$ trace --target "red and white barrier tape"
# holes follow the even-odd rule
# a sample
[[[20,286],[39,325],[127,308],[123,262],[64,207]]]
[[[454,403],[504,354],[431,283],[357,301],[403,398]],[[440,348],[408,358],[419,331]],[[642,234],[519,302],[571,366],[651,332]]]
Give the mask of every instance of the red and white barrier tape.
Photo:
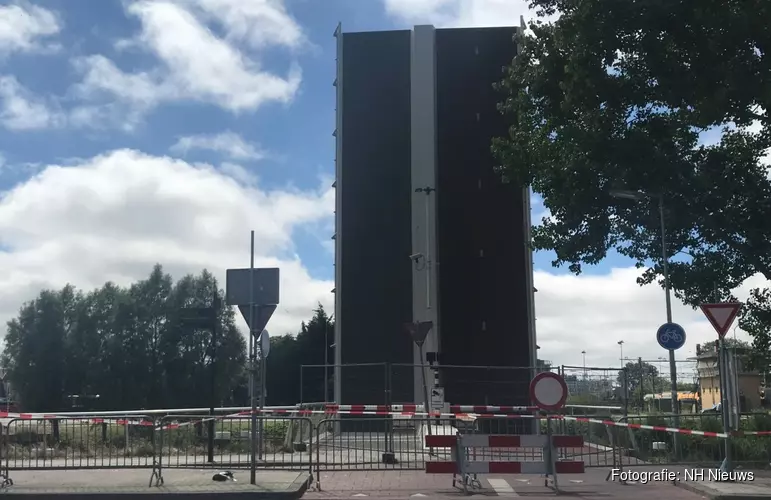
[[[256,413],[260,415],[277,415],[301,417],[315,415],[325,415],[329,416],[338,415],[373,416],[418,417],[460,418],[487,419],[494,418],[501,419],[547,419],[545,415],[514,414],[504,413],[499,414],[491,413],[455,413],[407,411],[363,410],[338,410],[334,409],[320,410],[309,410],[257,409]],[[249,416],[251,411],[244,411],[235,414],[205,418],[187,422],[164,425],[163,429],[174,429],[212,420]]]
[[[137,419],[115,419],[88,417],[81,418],[57,415],[56,414],[18,413],[0,412],[0,418],[28,421],[38,420],[42,421],[59,420],[63,422],[71,422],[97,424],[107,424],[137,426],[153,426],[153,422],[149,420]]]
[[[594,423],[608,426],[719,438],[750,436],[771,436],[771,431],[751,431],[715,432],[623,422],[611,420],[561,415],[546,415],[520,414],[512,412],[529,412],[538,411],[537,407],[452,405],[449,412],[423,412],[423,405],[403,404],[403,405],[327,405],[324,410],[266,409],[256,410],[257,414],[265,416],[273,415],[301,417],[315,415],[333,416],[338,415],[416,417],[487,419],[547,419]],[[0,412],[0,418],[15,419],[26,421],[39,420],[59,420],[65,422],[74,422],[94,424],[107,424],[150,427],[155,425],[153,421],[141,419],[75,418],[53,414]],[[213,420],[250,416],[250,410],[236,413],[155,427],[155,429],[175,429]]]
[[[368,410],[293,410],[257,409],[257,413],[263,415],[305,416],[322,414],[327,415],[343,415],[429,417],[488,419],[531,419],[544,420],[549,419],[601,424],[601,425],[653,431],[710,437],[725,438],[730,434],[725,433],[631,423],[608,420],[560,415],[537,415],[481,413],[457,413],[423,412]],[[234,414],[219,416],[180,423],[169,424],[165,426],[155,428],[166,430],[180,428],[212,420],[249,416],[251,411],[243,411]],[[771,431],[737,431],[729,433],[734,437],[771,435]]]
[[[595,423],[609,426],[622,427],[634,429],[650,430],[671,433],[695,435],[709,437],[727,438],[729,434],[715,432],[694,430],[690,429],[675,428],[663,426],[657,426],[624,422],[618,422],[611,420],[591,419],[593,418],[565,416],[556,416],[552,418],[588,423]]]
[[[407,404],[381,405],[335,405],[331,404],[324,407],[328,410],[339,411],[368,411],[391,412],[422,412],[425,405]],[[450,405],[450,412],[454,414],[459,413],[506,413],[529,412],[534,412],[540,409],[535,406],[500,406],[478,405]]]

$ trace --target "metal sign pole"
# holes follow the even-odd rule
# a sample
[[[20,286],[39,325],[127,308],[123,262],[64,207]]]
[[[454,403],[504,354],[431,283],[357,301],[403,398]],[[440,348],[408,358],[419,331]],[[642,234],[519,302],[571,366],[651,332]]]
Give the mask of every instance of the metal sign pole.
[[[731,459],[731,449],[730,434],[732,430],[731,425],[729,393],[728,381],[730,375],[727,369],[728,365],[726,351],[725,340],[721,337],[719,340],[719,348],[718,359],[721,389],[721,410],[724,432],[729,435],[725,439],[725,458],[720,467],[721,471],[729,472],[732,470]]]
[[[260,414],[262,417],[262,411],[265,405],[266,379],[267,369],[267,354],[262,345],[262,338],[261,336],[260,347],[260,383],[259,406],[261,411]],[[258,453],[258,458],[262,461],[263,455],[263,449],[265,445],[264,434],[264,421],[261,417],[258,424],[259,436],[259,441],[257,449]],[[265,331],[261,333],[264,335]]]
[[[218,292],[215,288],[212,306],[213,310],[213,321],[211,325],[211,361],[210,374],[211,383],[210,392],[210,418],[208,428],[208,463],[214,463],[214,450],[216,422],[214,418],[216,402],[217,358],[217,338],[218,330],[217,325],[218,313],[220,304]]]
[[[249,327],[249,331],[250,385],[250,404],[251,408],[250,423],[250,484],[256,484],[256,445],[257,439],[256,426],[257,420],[255,394],[256,382],[255,378],[256,364],[254,333],[253,328],[254,320],[254,232],[252,229],[251,234],[250,280]]]
[[[732,383],[734,377],[730,372],[730,366],[724,336],[736,318],[741,308],[741,303],[731,302],[733,303],[710,303],[700,304],[701,309],[718,334],[718,363],[720,386],[720,401],[724,432],[728,435],[725,439],[725,458],[720,466],[720,471],[731,472],[732,468],[731,458],[731,434],[734,425],[733,408],[738,405],[737,396]],[[738,419],[736,424],[738,430]]]

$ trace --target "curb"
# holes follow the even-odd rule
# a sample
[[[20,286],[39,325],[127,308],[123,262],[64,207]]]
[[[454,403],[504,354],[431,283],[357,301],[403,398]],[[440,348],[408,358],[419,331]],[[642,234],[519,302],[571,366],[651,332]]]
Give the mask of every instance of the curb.
[[[310,473],[306,476],[299,476],[289,487],[287,491],[274,494],[264,494],[263,496],[269,497],[275,495],[276,497],[289,500],[293,500],[301,498],[305,493],[310,485],[312,485],[314,477],[312,473]]]
[[[142,499],[154,496],[173,497],[178,500],[217,500],[225,498],[234,500],[238,499],[287,500],[296,500],[302,497],[313,480],[313,474],[302,474],[285,490],[278,491],[241,490],[237,491],[220,490],[216,491],[209,490],[193,491],[170,491],[162,489],[152,488],[139,492],[129,492],[89,491],[84,488],[73,488],[68,491],[42,491],[38,492],[5,490],[0,492],[1,498],[23,498],[27,500],[56,500],[64,498],[73,498],[93,500],[112,500],[119,498],[126,500]]]

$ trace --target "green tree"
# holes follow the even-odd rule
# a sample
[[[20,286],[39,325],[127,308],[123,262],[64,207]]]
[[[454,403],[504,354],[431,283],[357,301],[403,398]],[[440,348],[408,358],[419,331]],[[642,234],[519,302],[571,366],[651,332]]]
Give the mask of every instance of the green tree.
[[[625,382],[627,391],[626,397],[632,400],[639,400],[642,394],[653,392],[657,389],[656,383],[659,376],[658,369],[652,364],[645,362],[630,361],[626,363],[624,369],[618,371],[617,382],[620,387],[624,387]]]
[[[531,5],[546,14],[560,16],[554,23],[533,22],[531,35],[521,38],[518,55],[498,87],[504,96],[500,107],[511,123],[509,135],[492,144],[506,179],[531,186],[552,214],[533,230],[533,247],[555,251],[554,266],[568,265],[571,272],[580,273],[583,265],[599,263],[611,250],[628,257],[645,270],[638,282],[643,286],[662,277],[659,204],[661,200],[668,234],[667,254],[676,257],[670,264],[671,283],[676,295],[690,305],[730,298],[730,291],[757,273],[771,280],[771,182],[763,158],[771,146],[771,60],[768,53],[771,42],[771,3],[765,0],[699,0],[618,2],[614,0],[531,0]],[[769,359],[771,320],[771,293],[766,283],[753,290],[740,319],[740,326],[753,336],[755,348]],[[613,190],[636,190],[649,196],[637,201],[612,197]],[[715,140],[705,145],[699,142],[701,132],[709,132]]]
[[[17,318],[9,321],[2,361],[22,406],[29,411],[60,411],[71,406],[70,396],[100,396],[90,405],[112,410],[188,406],[207,407],[210,399],[212,351],[210,331],[185,327],[179,320],[179,308],[210,305],[215,294],[222,295],[213,276],[205,270],[198,276],[186,276],[175,284],[160,266],[156,266],[148,277],[124,289],[108,283],[101,289],[85,294],[68,285],[59,292],[43,290],[37,299],[23,305]],[[234,403],[234,394],[244,381],[245,342],[235,323],[234,311],[222,305],[216,350],[217,374],[215,389],[219,402]]]
[[[9,322],[5,340],[4,365],[8,371],[8,377],[16,391],[23,395],[26,407],[31,411],[50,410],[61,410],[64,406],[64,393],[66,368],[63,355],[66,341],[63,300],[63,296],[70,294],[72,288],[68,286],[60,292],[45,290],[41,292],[38,298],[22,306],[18,317]]]
[[[324,400],[326,384],[330,400],[333,394],[333,348],[328,347],[334,341],[334,322],[320,303],[310,320],[301,324],[300,330],[295,336],[289,335],[271,337],[271,350],[267,366],[267,400],[272,405],[290,405],[299,402],[319,402]],[[324,373],[325,352],[329,367],[327,377]],[[303,365],[315,365],[302,368]]]

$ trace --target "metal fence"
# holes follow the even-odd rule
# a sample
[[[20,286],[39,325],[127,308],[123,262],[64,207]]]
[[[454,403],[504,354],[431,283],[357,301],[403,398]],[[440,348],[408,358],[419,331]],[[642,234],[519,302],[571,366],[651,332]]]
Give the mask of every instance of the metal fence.
[[[568,387],[568,404],[587,405],[606,405],[625,406],[627,400],[623,389],[626,378],[627,372],[618,368],[586,367],[568,366],[564,365],[558,368]]]
[[[626,430],[622,428],[616,428],[615,445],[623,455],[623,465],[679,464],[690,465],[713,465],[720,462],[725,453],[725,445],[731,446],[732,462],[745,468],[757,468],[768,469],[771,458],[771,435],[742,435],[742,432],[771,431],[771,415],[765,412],[744,413],[740,416],[738,434],[725,438],[708,437],[692,434],[678,433],[676,440],[673,433],[660,430],[642,429]],[[723,426],[720,414],[699,414],[682,414],[676,417],[672,415],[631,415],[622,421],[632,424],[639,424],[661,428],[667,427],[674,428],[677,421],[681,429],[723,433]]]
[[[149,417],[132,415],[120,419],[131,425],[120,425],[108,420],[71,417],[53,419],[47,418],[12,419],[4,426],[2,448],[2,456],[5,470],[58,469],[148,468],[153,464],[154,446],[153,420]]]
[[[771,436],[733,435],[729,438],[681,434],[675,439],[671,429],[676,423],[671,415],[595,415],[590,418],[526,415],[505,418],[460,416],[452,418],[382,416],[328,415],[320,411],[309,415],[263,416],[257,418],[258,447],[255,451],[257,467],[261,469],[307,471],[318,479],[323,471],[346,470],[423,470],[427,461],[450,460],[450,449],[430,449],[425,444],[425,435],[486,434],[528,434],[534,431],[533,420],[539,420],[535,431],[546,434],[548,425],[552,434],[583,436],[583,447],[559,449],[560,459],[581,460],[587,467],[616,468],[658,465],[696,465],[715,468],[725,455],[725,446],[731,446],[734,463],[746,469],[766,468],[771,460]],[[3,426],[0,453],[3,474],[8,477],[18,470],[150,468],[157,484],[162,483],[164,470],[171,468],[207,468],[248,469],[251,464],[251,418],[247,415],[218,416],[214,421],[213,450],[209,455],[209,415],[140,416],[130,415],[110,419],[72,417],[13,419]],[[470,448],[470,459],[481,461],[543,461],[543,450],[519,448]],[[720,433],[723,425],[717,416],[708,414],[683,414],[678,416],[680,428]],[[739,425],[742,431],[771,431],[771,416],[766,413],[743,414]],[[629,428],[622,424],[640,424],[654,428]]]

